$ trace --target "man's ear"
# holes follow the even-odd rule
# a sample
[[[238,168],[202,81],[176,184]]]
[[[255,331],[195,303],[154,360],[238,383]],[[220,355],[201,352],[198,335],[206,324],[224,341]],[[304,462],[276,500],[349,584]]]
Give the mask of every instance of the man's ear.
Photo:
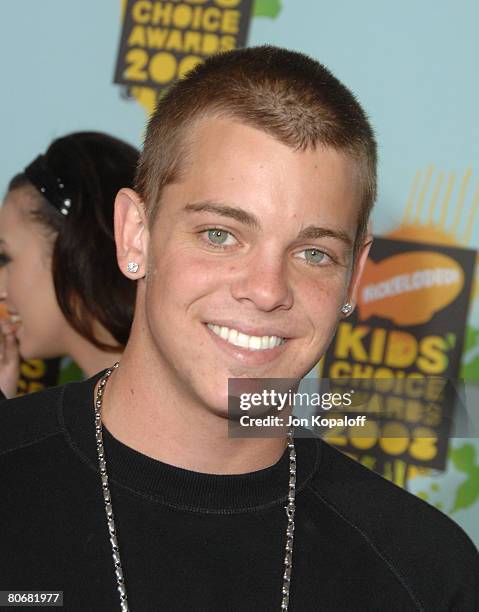
[[[349,285],[347,302],[353,307],[352,312],[356,305],[357,301],[357,293],[359,285],[373,240],[372,234],[368,233],[364,240],[355,257],[354,267]]]
[[[146,213],[143,202],[138,194],[133,189],[125,188],[119,191],[115,199],[114,212],[114,223],[117,261],[121,271],[129,278],[133,280],[145,277],[147,261],[147,253],[149,234]]]

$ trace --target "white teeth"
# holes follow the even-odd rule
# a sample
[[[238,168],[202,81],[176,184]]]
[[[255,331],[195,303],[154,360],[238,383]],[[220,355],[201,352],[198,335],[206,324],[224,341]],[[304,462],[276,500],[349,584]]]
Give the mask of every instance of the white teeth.
[[[235,344],[237,346],[239,346],[245,348],[249,348],[249,342],[250,336],[240,332],[238,332],[237,338]]]
[[[249,344],[248,348],[252,350],[260,350],[262,347],[262,338],[260,337],[252,336],[250,337],[249,338]]]
[[[212,324],[207,324],[208,328],[212,330],[217,335],[228,342],[234,345],[251,350],[262,350],[275,348],[286,341],[283,338],[275,336],[250,336],[235,329],[229,328],[224,326],[220,326]]]

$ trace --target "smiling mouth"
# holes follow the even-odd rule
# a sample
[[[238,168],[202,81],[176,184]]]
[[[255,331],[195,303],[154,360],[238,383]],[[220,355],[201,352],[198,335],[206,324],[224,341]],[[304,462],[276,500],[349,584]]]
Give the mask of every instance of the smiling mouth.
[[[208,323],[207,326],[212,332],[227,342],[235,346],[249,350],[256,351],[273,349],[285,343],[286,342],[285,338],[274,336],[254,336],[243,333],[235,329]]]

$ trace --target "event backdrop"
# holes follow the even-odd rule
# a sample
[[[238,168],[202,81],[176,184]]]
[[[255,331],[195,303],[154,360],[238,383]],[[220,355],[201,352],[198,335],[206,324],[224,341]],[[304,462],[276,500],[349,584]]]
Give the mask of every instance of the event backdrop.
[[[380,158],[379,198],[373,216],[373,232],[378,236],[356,316],[341,327],[323,366],[338,373],[374,375],[364,367],[391,367],[392,375],[413,373],[414,368],[436,369],[432,374],[465,378],[468,409],[473,412],[479,398],[479,308],[475,261],[479,235],[479,165],[476,118],[479,90],[477,74],[479,4],[473,0],[434,0],[391,2],[376,0],[326,2],[322,0],[186,0],[182,2],[67,0],[4,2],[0,9],[0,46],[4,68],[1,125],[2,163],[0,167],[0,185],[4,191],[9,179],[46,147],[52,139],[72,131],[90,129],[103,130],[140,145],[146,119],[155,102],[157,91],[209,53],[238,46],[270,43],[303,51],[320,60],[353,90],[366,109],[377,134]],[[453,517],[479,545],[479,441],[469,429],[468,437],[451,438],[448,427],[431,418],[420,423],[438,433],[438,445],[431,452],[431,436],[425,451],[412,437],[401,452],[390,443],[372,449],[354,448],[349,438],[344,449]],[[422,271],[437,271],[428,286],[410,288],[404,270],[418,263],[418,253],[422,253]],[[411,427],[420,419],[408,403]],[[34,377],[39,370],[34,367],[24,372]]]

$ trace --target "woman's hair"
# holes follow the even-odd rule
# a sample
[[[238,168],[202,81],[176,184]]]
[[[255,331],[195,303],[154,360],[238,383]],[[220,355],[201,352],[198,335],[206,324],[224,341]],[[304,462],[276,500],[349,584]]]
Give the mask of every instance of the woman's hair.
[[[22,173],[12,178],[8,191],[33,185],[38,203],[28,214],[43,227],[52,243],[52,272],[58,304],[70,325],[87,340],[102,350],[116,351],[125,347],[130,331],[135,301],[136,285],[122,274],[117,266],[113,224],[113,208],[115,197],[120,188],[132,186],[139,153],[133,146],[108,135],[95,132],[77,132],[53,141],[44,155],[39,157]],[[94,326],[96,320],[113,336],[119,346],[102,343],[96,336]],[[64,195],[64,205],[59,204],[59,194]]]

